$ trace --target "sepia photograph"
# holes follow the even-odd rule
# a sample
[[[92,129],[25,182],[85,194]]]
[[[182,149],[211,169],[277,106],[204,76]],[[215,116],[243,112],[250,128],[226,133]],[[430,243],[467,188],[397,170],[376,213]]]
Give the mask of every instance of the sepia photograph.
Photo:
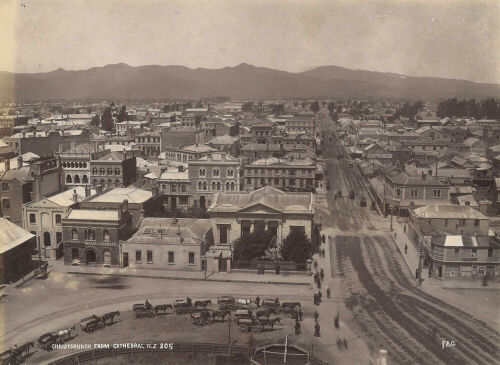
[[[0,365],[421,365],[500,364],[500,0],[0,0]]]

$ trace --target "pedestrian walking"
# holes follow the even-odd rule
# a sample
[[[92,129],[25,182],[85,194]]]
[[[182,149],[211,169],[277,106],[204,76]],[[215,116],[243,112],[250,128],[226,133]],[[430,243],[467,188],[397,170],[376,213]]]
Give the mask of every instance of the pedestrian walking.
[[[317,322],[319,317],[319,314],[316,310],[314,313],[314,318],[315,322]]]
[[[314,305],[319,305],[318,297],[316,293],[313,295],[314,300],[313,298],[314,302]]]
[[[316,322],[315,325],[315,331],[314,336],[316,337],[320,337],[320,326],[318,322]]]
[[[336,329],[340,328],[339,327],[339,311],[337,311],[337,315],[335,316],[334,323]]]
[[[404,248],[405,250],[405,254],[407,254],[408,247],[406,243]]]
[[[331,294],[331,292],[329,287],[327,287],[326,292],[328,300],[329,299]]]
[[[303,312],[301,308],[300,307],[298,311],[299,321],[302,321],[303,319]]]
[[[320,289],[318,292],[318,297],[321,302],[322,299],[322,293]]]
[[[260,305],[260,297],[257,296],[255,300],[256,306],[259,307]]]
[[[325,234],[322,234],[322,242],[325,243],[326,239]]]
[[[321,289],[321,281],[318,280],[317,285],[318,289]]]
[[[314,267],[317,271],[318,264],[317,261],[314,261]]]
[[[322,282],[324,279],[324,270],[322,267],[320,270],[320,278]]]
[[[344,337],[343,342],[345,349],[348,349],[348,343],[346,337],[345,339]]]

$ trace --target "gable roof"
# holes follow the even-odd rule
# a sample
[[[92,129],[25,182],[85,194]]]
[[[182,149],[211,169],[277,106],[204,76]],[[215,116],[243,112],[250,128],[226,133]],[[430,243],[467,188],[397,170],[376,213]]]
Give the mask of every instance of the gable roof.
[[[4,218],[0,218],[0,254],[6,252],[27,241],[35,236],[17,225]]]
[[[433,219],[437,218],[444,219],[472,219],[489,220],[489,218],[485,216],[478,211],[468,206],[455,205],[449,204],[433,204],[414,209],[413,211],[416,216],[420,218],[428,218]]]

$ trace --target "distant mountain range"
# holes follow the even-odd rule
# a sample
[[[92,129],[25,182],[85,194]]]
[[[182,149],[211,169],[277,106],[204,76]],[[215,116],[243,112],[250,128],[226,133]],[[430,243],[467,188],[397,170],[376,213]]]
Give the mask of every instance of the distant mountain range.
[[[336,66],[322,66],[306,72],[293,73],[245,64],[219,69],[193,69],[182,66],[161,66],[153,65],[133,67],[125,64],[115,64],[102,67],[95,67],[87,70],[71,71],[60,69],[50,72],[33,74],[0,72],[0,101],[68,100],[75,99],[194,99],[202,97],[228,96],[234,99],[339,98],[399,98],[428,100],[453,97],[464,98],[500,97],[500,85],[430,77],[413,77],[396,74],[347,69]]]

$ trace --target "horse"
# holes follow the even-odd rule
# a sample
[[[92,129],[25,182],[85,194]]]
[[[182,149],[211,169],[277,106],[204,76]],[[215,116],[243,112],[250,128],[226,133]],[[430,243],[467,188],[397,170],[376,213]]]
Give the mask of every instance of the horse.
[[[163,311],[164,314],[166,314],[166,310],[168,309],[172,309],[172,305],[170,304],[163,304],[159,305],[155,305],[154,308],[155,313],[158,314],[159,311]]]
[[[58,331],[57,333],[60,339],[64,340],[68,340],[71,339],[71,331],[77,330],[75,326],[70,326],[72,327],[65,328]]]
[[[105,326],[108,319],[110,320],[110,324],[113,324],[114,322],[114,317],[116,316],[120,316],[120,312],[118,311],[114,311],[104,314],[101,318],[102,322],[103,322]]]
[[[268,319],[271,313],[267,310],[259,310],[261,311],[257,311],[256,315],[258,318],[261,317],[266,317]]]
[[[205,309],[209,304],[213,304],[212,303],[210,299],[206,300],[198,300],[194,302],[194,306],[197,307],[203,307]]]
[[[30,348],[34,347],[34,342],[31,341],[24,344],[20,346],[14,347],[16,348],[11,349],[12,353],[12,359],[16,359],[16,361],[17,361],[21,358],[27,357],[29,355],[30,349]],[[13,362],[16,363],[18,363],[17,362]]]

